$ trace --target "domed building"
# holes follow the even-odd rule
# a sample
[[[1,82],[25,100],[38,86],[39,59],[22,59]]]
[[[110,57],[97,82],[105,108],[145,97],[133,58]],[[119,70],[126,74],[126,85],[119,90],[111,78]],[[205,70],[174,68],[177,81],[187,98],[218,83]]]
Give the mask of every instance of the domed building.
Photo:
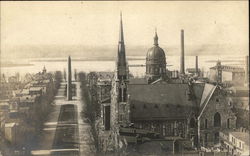
[[[160,47],[159,48],[158,40],[158,36],[156,31],[155,33],[154,42],[154,46],[149,49],[147,53],[146,60],[146,76],[149,82],[151,81],[152,82],[160,78],[163,78],[163,80],[166,76],[166,59],[164,50]]]
[[[166,139],[172,142],[178,146],[178,142],[182,145],[181,141],[186,141],[198,147],[201,145],[205,147],[209,147],[218,143],[218,138],[221,130],[236,128],[236,119],[235,115],[228,104],[228,98],[224,97],[221,88],[216,85],[205,83],[197,83],[182,81],[179,79],[171,77],[170,72],[166,67],[166,58],[164,50],[159,47],[157,33],[155,33],[154,42],[154,46],[148,50],[146,58],[146,77],[140,78],[129,77],[129,67],[127,63],[125,47],[123,36],[123,29],[121,21],[119,46],[117,56],[116,70],[110,85],[110,98],[105,98],[105,100],[101,100],[101,105],[103,125],[106,131],[111,131],[109,136],[103,142],[108,144],[103,146],[110,145],[110,140],[115,140],[111,142],[116,146],[113,148],[120,148],[120,143],[119,138],[125,138],[126,142],[123,147],[134,144],[138,142],[147,143],[142,141],[141,136],[147,136],[152,141],[146,141],[153,143],[157,136],[162,139]],[[99,93],[102,94],[102,86],[98,86]],[[173,149],[173,146],[167,146],[168,149]]]

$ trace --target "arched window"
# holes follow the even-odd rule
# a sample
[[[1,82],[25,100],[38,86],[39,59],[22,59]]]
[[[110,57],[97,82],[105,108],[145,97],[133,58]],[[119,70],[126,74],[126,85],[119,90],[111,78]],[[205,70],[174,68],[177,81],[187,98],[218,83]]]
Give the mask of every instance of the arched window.
[[[216,132],[214,135],[214,143],[217,144],[219,143],[219,132]]]
[[[214,127],[221,127],[221,117],[219,113],[217,113],[219,112],[215,113],[214,118]]]
[[[190,123],[190,128],[194,128],[195,126],[195,119],[193,118],[191,118]]]
[[[205,139],[204,137],[205,147],[207,145],[208,139],[208,133],[205,133]]]
[[[205,121],[204,126],[206,130],[208,127],[208,122],[207,124],[208,120],[206,118]]]
[[[227,122],[227,127],[229,130],[230,126],[230,119],[228,117]]]

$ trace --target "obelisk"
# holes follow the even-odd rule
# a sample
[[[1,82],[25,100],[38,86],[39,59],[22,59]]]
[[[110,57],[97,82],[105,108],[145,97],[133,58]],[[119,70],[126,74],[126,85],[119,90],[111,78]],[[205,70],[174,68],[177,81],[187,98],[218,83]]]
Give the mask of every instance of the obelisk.
[[[68,60],[68,73],[67,88],[67,98],[68,102],[70,100],[72,100],[72,88],[71,90],[72,86],[72,82],[71,67],[71,58],[69,55]]]

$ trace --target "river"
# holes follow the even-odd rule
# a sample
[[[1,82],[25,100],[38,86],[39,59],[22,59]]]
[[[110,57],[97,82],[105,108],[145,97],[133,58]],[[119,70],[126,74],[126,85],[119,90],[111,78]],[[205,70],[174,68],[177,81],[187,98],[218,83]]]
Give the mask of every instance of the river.
[[[48,71],[54,71],[58,70],[62,71],[67,69],[67,58],[37,58],[35,59],[23,59],[18,61],[33,64],[29,66],[22,66],[6,67],[2,67],[1,72],[5,74],[6,77],[13,75],[18,72],[21,77],[28,73],[36,73],[43,70],[44,65]],[[81,59],[72,57],[72,70],[74,74],[75,69],[77,72],[82,71],[86,72],[95,71],[114,71],[115,67],[115,61],[109,60],[100,60],[90,59],[92,60],[85,59]],[[199,66],[206,74],[209,70],[209,68],[215,65],[217,60],[221,60],[223,65],[229,65],[240,66],[244,67],[244,56],[240,55],[225,55],[215,56],[207,55],[205,56],[199,56]],[[170,70],[179,70],[180,60],[179,56],[167,56],[166,58],[167,64],[167,68]],[[137,65],[145,64],[145,56],[138,57],[128,56],[128,58],[133,58],[128,61],[129,65],[139,64]],[[130,67],[129,70],[134,76],[143,76],[145,73],[145,66],[143,67]],[[195,68],[195,56],[185,56],[185,68]],[[74,59],[79,59],[75,61]]]

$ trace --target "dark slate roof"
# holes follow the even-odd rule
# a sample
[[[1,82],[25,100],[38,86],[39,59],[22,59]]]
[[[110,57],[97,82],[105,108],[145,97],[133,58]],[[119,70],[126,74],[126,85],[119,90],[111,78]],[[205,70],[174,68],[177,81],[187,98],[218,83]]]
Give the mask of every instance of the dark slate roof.
[[[96,72],[97,77],[101,79],[109,79],[113,78],[114,74],[113,72],[107,72],[103,71],[105,72]]]
[[[133,78],[129,79],[129,84],[148,84],[148,82],[146,78]]]
[[[178,119],[176,118],[184,119],[190,115],[195,106],[195,102],[190,100],[188,93],[189,93],[189,88],[188,84],[178,84],[160,84],[148,85],[144,84],[140,85],[132,85],[130,84],[128,88],[128,92],[130,96],[131,108],[131,114],[132,120],[151,120],[158,119],[156,120],[165,119]]]
[[[193,83],[192,88],[193,86],[193,92],[196,98],[195,98],[198,105],[200,104],[203,92],[205,85],[205,83]]]

